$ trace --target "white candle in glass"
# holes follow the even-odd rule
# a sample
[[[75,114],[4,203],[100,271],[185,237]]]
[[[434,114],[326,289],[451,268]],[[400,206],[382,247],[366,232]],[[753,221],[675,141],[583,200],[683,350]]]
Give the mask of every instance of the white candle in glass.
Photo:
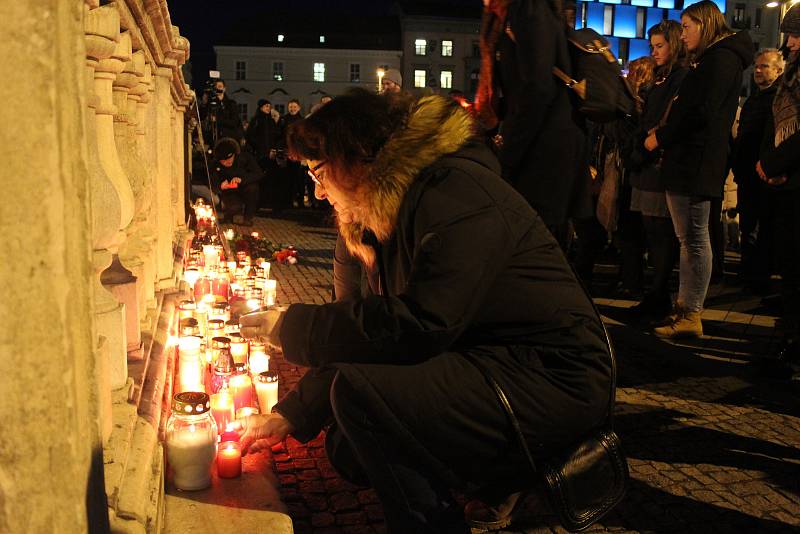
[[[249,358],[249,366],[250,372],[253,377],[256,377],[263,372],[269,371],[269,357],[263,349],[263,344],[261,350],[253,350],[252,348]]]
[[[188,490],[196,490],[208,487],[211,481],[211,467],[216,456],[216,438],[211,431],[195,431],[194,424],[187,429],[176,433],[169,440],[167,444],[167,459],[175,474],[174,483],[179,489]]]
[[[264,270],[264,278],[269,279],[270,273],[270,266],[271,268],[270,262],[265,261],[260,263],[260,267]],[[266,290],[266,285],[265,288]]]
[[[264,302],[266,306],[272,306],[276,304],[277,298],[277,280],[272,279],[268,279],[265,281],[264,292]]]
[[[278,374],[274,371],[266,371],[258,375],[256,382],[256,392],[259,404],[260,412],[266,414],[271,413],[272,408],[278,401]]]
[[[205,392],[205,372],[207,364],[205,356],[201,352],[201,346],[202,338],[195,336],[182,336],[179,340],[179,368],[178,393],[189,391],[201,392]]]

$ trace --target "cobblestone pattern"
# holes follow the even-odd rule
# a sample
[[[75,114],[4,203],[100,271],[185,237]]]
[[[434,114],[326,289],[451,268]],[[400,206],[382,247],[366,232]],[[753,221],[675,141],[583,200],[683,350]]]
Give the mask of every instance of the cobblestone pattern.
[[[608,317],[619,360],[620,382],[617,394],[616,426],[629,458],[632,485],[624,502],[590,532],[800,532],[800,404],[788,385],[759,373],[760,367],[741,363],[764,358],[753,342],[753,334],[769,339],[769,332],[743,329],[736,325],[770,324],[770,318],[754,315],[732,291],[727,299],[718,288],[714,294],[726,305],[707,317],[737,350],[708,354],[708,347],[716,338],[691,345],[667,344],[626,325],[619,303],[604,301],[603,312]],[[305,445],[290,438],[274,450],[274,467],[281,484],[281,494],[298,533],[384,533],[382,509],[373,490],[357,487],[339,478],[325,456],[322,435]],[[295,244],[301,255],[296,266],[276,265],[272,270],[279,283],[279,303],[324,302],[330,299],[332,251],[336,234],[318,218],[306,212],[290,214],[284,219],[259,218],[254,228],[273,241]],[[565,531],[536,499],[529,499],[512,532],[539,533]],[[272,360],[280,374],[282,393],[298,381],[303,370],[277,356]]]

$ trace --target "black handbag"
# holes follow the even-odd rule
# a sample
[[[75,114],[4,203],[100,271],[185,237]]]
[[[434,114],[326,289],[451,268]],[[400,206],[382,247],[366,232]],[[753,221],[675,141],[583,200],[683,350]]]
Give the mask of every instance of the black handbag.
[[[571,532],[583,531],[609,512],[624,498],[629,482],[629,473],[626,459],[619,439],[613,429],[613,414],[615,402],[616,374],[616,359],[613,347],[605,325],[600,320],[607,344],[611,365],[611,389],[606,419],[602,427],[556,456],[542,461],[535,461],[520,428],[519,422],[504,391],[488,369],[476,358],[468,356],[474,365],[479,368],[494,391],[508,416],[524,453],[535,476],[543,482],[549,500],[563,527]],[[599,320],[600,316],[595,306],[595,311]]]

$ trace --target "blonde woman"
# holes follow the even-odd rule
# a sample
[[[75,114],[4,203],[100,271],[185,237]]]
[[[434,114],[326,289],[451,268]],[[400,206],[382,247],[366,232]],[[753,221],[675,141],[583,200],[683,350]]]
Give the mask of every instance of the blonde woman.
[[[680,243],[680,281],[675,313],[665,325],[654,329],[657,336],[669,338],[686,336],[698,337],[703,335],[701,315],[712,272],[712,251],[709,233],[709,217],[712,198],[721,197],[726,172],[730,131],[736,112],[742,81],[742,70],[752,62],[753,44],[747,31],[732,33],[716,5],[708,0],[687,7],[681,15],[682,39],[690,55],[691,68],[683,82],[665,125],[659,127],[644,140],[646,150],[663,149],[661,176],[665,186],[668,206],[675,231]]]

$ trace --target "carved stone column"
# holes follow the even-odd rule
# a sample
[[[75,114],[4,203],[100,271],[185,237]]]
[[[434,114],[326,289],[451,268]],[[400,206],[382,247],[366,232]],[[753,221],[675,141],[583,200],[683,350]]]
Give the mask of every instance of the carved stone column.
[[[100,282],[101,273],[111,265],[122,218],[122,207],[118,190],[102,165],[98,145],[96,111],[101,101],[94,91],[95,70],[100,60],[110,57],[114,52],[119,31],[119,17],[115,10],[103,8],[87,9],[84,18],[86,53],[87,103],[86,115],[88,164],[92,221],[93,305],[98,336],[95,354],[98,386],[98,405],[103,441],[107,440],[111,432],[111,351],[114,346],[118,351],[123,348],[119,333],[122,328],[122,306]]]
[[[113,82],[124,68],[125,58],[130,55],[130,39],[117,34],[115,48],[110,57],[100,58],[94,73],[94,87],[98,100],[96,115],[97,148],[100,162],[119,196],[120,215],[119,226],[109,251],[116,255],[120,246],[126,239],[125,230],[133,217],[134,209],[134,195],[128,178],[120,162],[117,151],[114,130],[114,117],[116,110],[113,101]],[[101,323],[97,323],[100,331],[109,340],[110,358],[111,387],[115,389],[123,387],[127,380],[127,342],[125,312],[125,306],[121,303],[117,308],[105,314]],[[115,19],[119,25],[119,15],[113,3],[96,8],[107,20]]]
[[[140,215],[142,219],[142,229],[141,238],[146,247],[145,266],[145,273],[146,282],[144,286],[147,308],[154,308],[156,304],[156,292],[158,288],[157,237],[157,219],[155,197],[154,193],[156,186],[158,173],[157,160],[156,112],[155,91],[155,80],[151,64],[146,62],[144,66],[144,74],[141,85],[136,88],[139,92],[138,113],[136,128],[137,144],[142,155],[142,162],[146,169],[145,182],[143,193],[143,208]]]
[[[165,287],[172,287],[174,274],[173,239],[175,232],[172,191],[173,185],[173,162],[174,154],[173,150],[174,136],[171,123],[172,103],[171,89],[173,72],[171,68],[157,67],[155,74],[155,96],[156,114],[155,118],[156,154],[157,175],[156,180],[156,188],[157,254],[157,268],[159,283]]]

